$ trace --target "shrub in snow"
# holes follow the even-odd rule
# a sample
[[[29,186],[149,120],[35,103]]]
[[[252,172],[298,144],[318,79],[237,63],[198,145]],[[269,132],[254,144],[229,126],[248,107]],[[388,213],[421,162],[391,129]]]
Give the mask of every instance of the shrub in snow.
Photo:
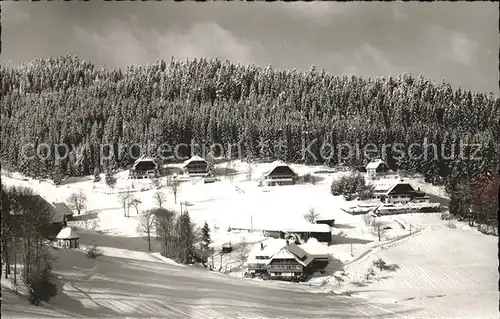
[[[28,283],[28,286],[30,290],[30,294],[29,299],[31,303],[38,306],[42,300],[43,301],[47,302],[57,294],[57,288],[55,284],[49,281],[45,276],[39,275],[31,278]]]
[[[374,269],[370,267],[370,268],[367,269],[367,271],[365,275],[365,279],[368,280],[371,278],[376,275],[376,274]]]
[[[41,301],[48,301],[57,294],[57,288],[55,284],[50,281],[52,265],[51,264],[51,256],[46,252],[42,252],[40,263],[39,267],[35,268],[30,271],[30,274],[25,281],[26,286],[29,288],[29,299],[31,303],[35,305],[39,305]]]
[[[372,265],[379,269],[380,270],[384,270],[386,266],[386,261],[382,260],[384,259],[379,258],[378,260],[373,261]]]
[[[94,170],[94,174],[93,172],[94,178],[94,182],[99,182],[101,180],[100,175],[100,170],[96,167]]]
[[[93,245],[89,247],[86,252],[88,257],[94,259],[104,254],[103,253],[100,249],[98,249],[96,245]]]
[[[357,194],[363,198],[371,198],[373,187],[366,184],[364,177],[359,174],[354,173],[347,176],[343,176],[339,179],[333,181],[331,185],[331,192],[333,196],[343,195],[346,201],[355,200]]]

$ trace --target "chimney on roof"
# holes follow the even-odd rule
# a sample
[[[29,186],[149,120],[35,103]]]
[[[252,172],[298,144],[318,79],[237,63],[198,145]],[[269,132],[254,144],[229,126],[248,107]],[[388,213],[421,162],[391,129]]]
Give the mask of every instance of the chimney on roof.
[[[264,247],[263,243],[260,243],[261,247],[261,251],[262,249],[263,251]]]
[[[286,244],[288,247],[289,243],[289,240],[286,240]]]

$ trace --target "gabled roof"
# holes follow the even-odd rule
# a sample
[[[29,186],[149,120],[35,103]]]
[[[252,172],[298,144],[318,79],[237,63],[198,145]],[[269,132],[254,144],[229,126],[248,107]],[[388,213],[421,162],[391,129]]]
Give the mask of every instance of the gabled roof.
[[[298,246],[310,255],[314,257],[324,257],[328,258],[329,253],[326,245],[322,244],[315,238],[309,238],[307,242]]]
[[[404,186],[411,189],[412,192],[415,192],[415,190],[412,185],[408,183],[404,183],[398,182],[399,183],[395,183],[387,192],[387,194],[391,193],[394,189],[395,188],[398,186]]]
[[[304,266],[308,265],[306,264],[298,258],[291,252],[288,250],[288,246],[285,246],[269,260],[269,264],[272,260],[277,259],[293,259]]]
[[[41,196],[37,194],[33,195],[31,195],[36,203],[37,203],[39,209],[40,208],[46,209],[49,211],[51,218],[51,223],[60,223],[64,221],[64,219],[65,215],[61,212],[58,210]]]
[[[150,157],[145,157],[147,156],[143,155],[141,157],[137,159],[134,163],[134,165],[140,162],[144,162],[148,161],[149,163],[149,161],[154,162],[154,159]]]
[[[286,247],[286,249],[297,257],[302,260],[307,257],[307,255],[306,251],[305,251],[294,243],[289,243]]]
[[[53,205],[58,212],[63,214],[66,216],[75,214],[73,212],[65,203],[61,202],[54,202]]]
[[[56,237],[56,239],[78,239],[79,237],[77,233],[70,227],[64,227],[58,234]]]
[[[373,160],[367,164],[366,169],[377,169],[381,164],[385,164],[385,162],[383,160],[379,159],[375,159]]]
[[[290,243],[282,248],[279,252],[272,257],[269,263],[275,259],[293,259],[305,267],[311,263],[315,259],[316,258],[306,252],[301,248],[293,243]]]
[[[293,169],[291,166],[280,160],[278,160],[271,163],[271,169],[266,172],[265,175],[266,176],[270,174],[276,169],[279,167],[287,167],[294,173],[292,174],[298,175]]]
[[[199,156],[194,156],[188,159],[189,160],[184,161],[183,165],[185,166],[194,161],[201,161],[206,162],[206,160]]]
[[[253,246],[248,256],[247,263],[266,263],[278,252],[286,245],[286,240],[280,239],[269,238],[269,239],[262,241],[264,242],[257,243]],[[257,259],[257,257],[268,257],[265,259]],[[265,249],[261,249],[261,243],[264,248]]]

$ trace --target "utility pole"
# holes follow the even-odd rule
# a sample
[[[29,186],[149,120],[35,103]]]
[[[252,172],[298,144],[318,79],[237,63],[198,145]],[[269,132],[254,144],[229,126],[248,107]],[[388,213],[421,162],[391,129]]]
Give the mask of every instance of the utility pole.
[[[252,234],[253,232],[253,216],[251,216],[251,222],[250,220],[251,224],[251,229],[250,227]]]

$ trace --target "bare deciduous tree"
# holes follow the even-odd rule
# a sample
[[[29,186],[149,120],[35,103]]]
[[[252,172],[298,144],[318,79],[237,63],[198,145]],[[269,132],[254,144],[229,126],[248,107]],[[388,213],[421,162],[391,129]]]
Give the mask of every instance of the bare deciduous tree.
[[[249,163],[247,168],[246,177],[247,181],[251,181],[253,174],[253,165],[250,163]]]
[[[120,193],[120,198],[124,211],[124,215],[125,217],[129,217],[128,214],[128,203],[130,198],[132,194],[129,190],[124,191],[126,192]]]
[[[81,190],[79,192],[75,192],[71,194],[69,198],[67,200],[69,207],[75,210],[76,210],[78,215],[86,208],[87,200],[86,194]]]
[[[161,243],[162,249],[161,254],[167,257],[172,255],[175,247],[174,243],[175,237],[176,214],[174,211],[165,209],[153,209],[151,214],[154,214],[154,221],[155,225],[156,239]]]
[[[226,165],[226,173],[228,176],[230,181],[233,182],[234,178],[233,170],[234,172],[233,165],[233,161],[232,163],[231,158],[229,158],[229,160]]]
[[[387,230],[386,225],[380,221],[376,221],[373,223],[373,227],[374,231],[378,238],[378,241],[381,241],[383,237]]]
[[[151,180],[151,185],[152,183],[153,188],[158,189],[161,187],[161,183],[160,179],[156,178],[155,178]]]
[[[116,177],[113,175],[111,171],[106,172],[105,181],[106,184],[109,188],[109,194],[111,194],[111,190],[115,188],[117,181]]]
[[[315,212],[314,208],[311,208],[307,213],[303,215],[304,219],[311,223],[314,223],[319,216],[319,214]]]
[[[171,183],[170,182],[170,187],[172,190],[174,197],[174,203],[177,204],[177,196],[179,185],[179,183],[177,179],[173,179]]]
[[[154,194],[153,198],[155,201],[158,207],[161,209],[163,208],[163,204],[167,201],[166,194],[160,191],[158,191]]]
[[[250,251],[250,249],[248,244],[245,240],[241,242],[240,247],[240,256],[239,254],[240,267],[244,267],[243,266],[247,259]]]
[[[131,195],[129,198],[129,202],[128,205],[134,207],[136,211],[136,214],[139,215],[139,206],[142,202],[136,197],[132,194]]]
[[[138,224],[137,229],[138,232],[147,236],[148,246],[148,250],[151,251],[151,235],[154,231],[156,222],[155,221],[155,216],[152,212],[151,210],[147,210],[140,215]]]

